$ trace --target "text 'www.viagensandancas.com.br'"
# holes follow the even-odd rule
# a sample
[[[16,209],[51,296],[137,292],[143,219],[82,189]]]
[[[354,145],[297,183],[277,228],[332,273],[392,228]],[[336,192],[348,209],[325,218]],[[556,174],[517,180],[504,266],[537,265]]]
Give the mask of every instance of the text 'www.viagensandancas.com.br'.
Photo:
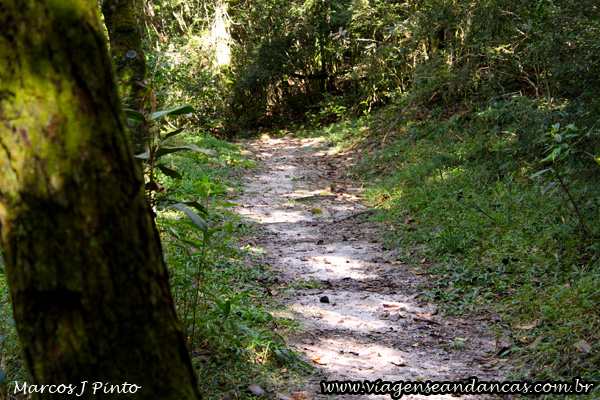
[[[502,382],[494,381],[479,381],[477,377],[471,377],[465,380],[453,382],[445,381],[387,381],[380,379],[373,381],[366,380],[362,381],[328,381],[324,380],[320,382],[321,393],[328,395],[389,395],[394,400],[399,399],[406,395],[480,395],[484,394],[499,395],[547,395],[551,394],[560,395],[584,395],[589,394],[597,384],[585,381],[579,378],[575,378],[570,381],[506,381]]]

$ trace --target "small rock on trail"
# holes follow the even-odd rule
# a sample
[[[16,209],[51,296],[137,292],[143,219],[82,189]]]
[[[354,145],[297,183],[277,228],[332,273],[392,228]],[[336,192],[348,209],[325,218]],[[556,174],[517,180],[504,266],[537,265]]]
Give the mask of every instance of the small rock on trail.
[[[363,218],[370,211],[359,202],[360,184],[351,180],[344,166],[353,162],[351,155],[330,156],[326,146],[318,139],[299,139],[287,138],[249,141],[244,143],[263,165],[248,176],[245,193],[234,201],[242,205],[237,212],[260,224],[258,237],[252,242],[266,249],[268,263],[281,280],[296,287],[292,294],[281,299],[293,317],[300,321],[304,331],[286,338],[322,375],[304,390],[313,398],[391,399],[389,395],[348,395],[326,396],[321,393],[319,380],[358,381],[457,381],[474,376],[481,381],[502,380],[505,361],[497,358],[494,341],[473,319],[451,317],[439,312],[436,305],[422,300],[416,286],[428,275],[395,260],[395,252],[382,248],[374,234],[378,228]],[[493,396],[407,395],[403,399],[491,399]]]

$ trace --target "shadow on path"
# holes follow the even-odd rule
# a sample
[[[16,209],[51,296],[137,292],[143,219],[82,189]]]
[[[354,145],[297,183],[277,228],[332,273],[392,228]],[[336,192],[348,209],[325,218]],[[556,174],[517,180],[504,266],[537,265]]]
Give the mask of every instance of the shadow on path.
[[[283,282],[298,288],[281,300],[287,307],[287,314],[300,321],[304,332],[288,337],[288,343],[301,352],[323,374],[306,390],[312,398],[386,398],[390,396],[325,396],[320,394],[319,380],[359,380],[416,381],[420,380],[457,381],[475,376],[480,380],[501,380],[504,360],[495,358],[494,342],[480,326],[483,322],[447,316],[437,310],[436,305],[421,300],[417,285],[427,277],[424,273],[394,259],[395,252],[384,249],[374,238],[375,227],[363,218],[367,208],[359,203],[360,186],[349,179],[342,168],[335,168],[339,161],[329,155],[325,146],[317,139],[269,139],[244,142],[262,164],[261,168],[248,176],[244,195],[234,200],[241,206],[237,211],[248,219],[260,224],[258,237],[252,241],[267,251],[267,262]],[[487,396],[409,395],[403,399],[492,399]]]

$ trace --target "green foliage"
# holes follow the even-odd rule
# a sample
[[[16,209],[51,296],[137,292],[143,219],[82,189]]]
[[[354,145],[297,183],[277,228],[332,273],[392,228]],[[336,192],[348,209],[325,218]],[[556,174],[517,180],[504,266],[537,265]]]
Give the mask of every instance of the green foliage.
[[[189,105],[162,111],[151,111],[146,115],[128,109],[128,116],[139,120],[149,126],[148,151],[137,156],[145,163],[146,187],[152,205],[161,211],[157,217],[157,224],[161,231],[167,254],[166,260],[171,274],[171,287],[187,336],[190,348],[211,354],[209,359],[199,363],[197,367],[216,368],[212,362],[224,362],[220,355],[228,355],[229,362],[271,365],[279,363],[307,366],[288,350],[282,337],[274,331],[278,321],[254,299],[265,296],[265,287],[255,283],[269,278],[265,267],[245,263],[251,255],[235,247],[235,238],[248,227],[235,215],[223,208],[235,205],[221,200],[229,192],[216,177],[227,173],[227,165],[252,165],[241,157],[236,147],[205,136],[201,139],[213,149],[202,148],[195,144],[173,144],[167,147],[167,141],[185,140],[189,135],[184,128],[175,129],[164,117],[188,114],[194,111]],[[187,221],[173,217],[164,207],[168,206],[187,215]],[[169,196],[166,187],[158,183],[161,177],[170,181]],[[196,156],[182,158],[176,156],[191,149]],[[207,384],[207,390],[218,391],[223,389]],[[168,127],[169,133],[161,133],[160,127]],[[211,159],[222,169],[211,166]]]
[[[235,127],[255,127],[277,123],[289,124],[289,120],[301,121],[306,111],[326,94],[335,92],[337,77],[343,73],[336,57],[335,48],[331,43],[331,32],[337,32],[349,23],[350,13],[348,9],[351,1],[333,2],[239,2],[232,8],[231,15],[234,20],[254,21],[252,24],[233,25],[232,35],[238,44],[234,49],[232,63],[232,111],[230,123]]]
[[[303,2],[257,1],[233,2],[229,14],[234,21],[253,21],[249,24],[232,25],[232,36],[236,40],[231,67],[231,113],[228,121],[236,127],[255,127],[272,123],[300,122],[307,111],[313,116],[319,114],[325,95],[335,96],[338,105],[359,114],[384,105],[400,101],[407,96],[414,104],[446,107],[457,103],[510,97],[515,94],[552,98],[566,98],[598,109],[600,82],[597,73],[600,48],[597,41],[600,25],[597,15],[598,5],[590,0],[579,2],[568,0],[526,2],[511,0],[492,0],[459,4],[449,0],[428,0],[420,3],[379,1]]]
[[[160,21],[156,21],[156,13],[150,19],[150,26],[144,43],[148,73],[149,85],[155,89],[158,107],[169,108],[176,104],[189,104],[197,111],[188,117],[196,127],[208,132],[221,133],[222,122],[229,107],[226,100],[228,92],[228,78],[224,73],[228,66],[220,64],[218,58],[221,50],[228,50],[230,45],[227,33],[229,21],[224,3],[216,2],[172,3],[168,0],[163,2],[159,1],[161,13],[169,9],[174,9],[173,13],[166,13]]]
[[[533,178],[544,175],[551,177],[542,189],[542,193],[555,193],[558,185],[563,190],[580,222],[583,235],[588,237],[592,234],[588,227],[579,205],[587,200],[591,202],[597,198],[596,194],[587,194],[587,189],[582,193],[572,193],[571,186],[576,186],[579,179],[584,178],[592,171],[597,171],[596,161],[599,155],[591,152],[600,150],[597,148],[599,133],[597,129],[578,129],[572,123],[561,129],[560,122],[552,125],[551,130],[539,140],[545,145],[548,155],[542,162],[551,163],[551,167],[537,172],[531,176]],[[574,196],[578,197],[577,201]]]
[[[208,228],[206,222],[194,211],[189,207],[193,207],[205,215],[207,209],[196,201],[178,202],[166,196],[167,188],[158,182],[158,172],[177,180],[182,180],[183,176],[179,172],[160,161],[163,156],[189,150],[204,154],[213,157],[217,157],[215,150],[203,149],[194,144],[187,144],[169,148],[166,144],[167,140],[183,132],[183,127],[163,134],[161,128],[167,126],[167,122],[160,124],[156,122],[167,116],[177,116],[191,113],[195,110],[189,106],[183,106],[168,110],[154,111],[155,102],[154,92],[150,92],[150,99],[151,107],[147,114],[133,110],[126,110],[127,118],[143,125],[148,135],[142,146],[148,150],[135,156],[135,157],[143,161],[143,168],[145,179],[145,187],[149,203],[153,209],[166,205],[170,205],[177,210],[184,212],[194,224],[206,233]]]
[[[157,224],[162,236],[171,282],[172,291],[193,357],[193,362],[199,370],[200,384],[207,396],[240,395],[239,390],[258,379],[272,379],[270,374],[287,364],[292,371],[308,367],[288,350],[283,339],[277,332],[283,321],[272,315],[269,309],[273,307],[269,300],[272,279],[266,266],[261,261],[263,253],[249,246],[239,247],[236,242],[250,233],[251,226],[227,209],[234,204],[222,200],[235,188],[226,178],[235,175],[235,166],[245,166],[250,164],[240,153],[238,148],[209,136],[195,138],[201,146],[215,149],[220,157],[200,163],[202,155],[197,153],[174,153],[167,156],[181,171],[183,180],[170,180],[171,196],[177,201],[194,197],[207,211],[206,230],[166,209],[158,213]]]
[[[192,141],[197,147],[214,151],[217,157],[208,157],[202,152],[185,151],[164,153],[159,160],[178,172],[181,178],[156,170],[157,180],[167,186],[172,207],[157,207],[156,224],[161,236],[173,295],[180,319],[184,326],[193,362],[198,372],[203,393],[207,398],[219,398],[223,396],[244,397],[243,390],[250,382],[272,387],[280,384],[282,376],[292,380],[297,372],[309,368],[286,345],[278,330],[290,323],[273,315],[270,310],[275,308],[270,299],[270,292],[273,281],[258,249],[238,246],[238,241],[250,234],[251,226],[228,209],[232,204],[222,199],[238,188],[231,179],[236,177],[236,168],[254,165],[241,154],[238,147],[207,135],[193,134],[185,130],[169,138],[174,149]],[[7,395],[6,383],[22,382],[27,379],[19,352],[19,345],[15,328],[4,275],[0,275],[0,369],[6,373],[6,382],[0,381],[0,394]],[[289,373],[279,374],[283,366],[288,366]],[[155,114],[157,122],[166,115]],[[193,220],[201,214],[203,221]],[[191,207],[198,211],[190,215]]]
[[[184,101],[200,111],[195,117],[198,124],[222,134],[235,135],[265,126],[309,123],[317,124],[330,123],[341,116],[360,115],[389,104],[400,103],[435,108],[510,98],[514,95],[571,100],[569,107],[596,112],[600,110],[598,69],[600,60],[598,5],[592,0],[560,0],[550,1],[490,0],[466,3],[444,0],[405,2],[343,0],[338,2],[265,0],[185,3],[163,0],[156,2],[149,18],[149,37],[146,43],[147,61],[151,83],[158,88],[157,96],[168,104]],[[231,55],[228,63],[217,62],[223,48]]]
[[[495,327],[499,331],[512,329],[515,341],[502,356],[514,356],[522,367],[516,372],[534,378],[550,379],[583,376],[590,380],[598,380],[598,356],[596,351],[586,351],[585,342],[594,350],[600,341],[597,331],[600,275],[600,230],[597,221],[600,216],[600,167],[597,161],[600,144],[597,127],[579,128],[568,121],[577,117],[565,103],[549,103],[539,100],[516,97],[445,116],[446,110],[431,110],[429,120],[415,120],[409,115],[393,118],[400,110],[392,107],[358,124],[338,123],[319,131],[356,149],[356,175],[370,187],[368,197],[379,210],[375,218],[386,225],[385,246],[396,251],[396,257],[414,267],[425,268],[435,277],[428,287],[428,299],[445,302],[448,311],[465,312],[476,308],[499,312],[504,316]],[[531,328],[519,328],[535,321]]]

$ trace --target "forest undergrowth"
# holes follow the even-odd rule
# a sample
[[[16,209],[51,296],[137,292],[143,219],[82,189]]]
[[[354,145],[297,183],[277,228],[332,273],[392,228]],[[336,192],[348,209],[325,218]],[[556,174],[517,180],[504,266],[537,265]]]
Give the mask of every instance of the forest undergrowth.
[[[599,131],[597,125],[574,124],[565,104],[515,96],[481,107],[427,109],[422,107],[391,106],[368,118],[346,120],[312,131],[310,135],[327,136],[331,145],[355,154],[354,175],[366,185],[368,202],[377,210],[373,218],[380,223],[385,246],[395,251],[398,260],[427,269],[432,278],[425,288],[427,299],[442,303],[449,313],[493,313],[502,317],[484,323],[498,335],[499,356],[511,358],[516,365],[514,378],[567,380],[576,377],[598,382],[600,305],[600,232],[597,222],[600,210],[600,169],[596,155]]]
[[[207,135],[198,145],[206,146],[220,154],[216,161],[196,152],[177,157],[174,161],[184,178],[168,182],[172,196],[181,199],[200,199],[206,210],[207,231],[200,229],[189,219],[170,211],[160,213],[157,221],[165,249],[165,257],[171,277],[171,290],[187,335],[193,363],[198,372],[200,388],[206,398],[249,398],[252,394],[250,387],[279,387],[297,379],[306,366],[288,348],[279,331],[294,327],[294,321],[274,317],[271,311],[277,307],[271,291],[275,281],[268,268],[262,261],[264,254],[263,249],[247,245],[239,246],[240,240],[251,234],[253,226],[228,208],[235,204],[223,200],[242,190],[239,181],[241,170],[255,165],[239,147]],[[198,140],[196,135],[187,139]]]
[[[220,398],[241,399],[253,396],[249,386],[277,388],[298,380],[308,367],[289,350],[279,331],[294,328],[294,321],[274,317],[271,312],[277,305],[270,294],[274,279],[262,261],[263,249],[239,245],[239,240],[250,234],[254,227],[229,210],[233,204],[224,200],[241,190],[239,182],[240,170],[254,167],[254,162],[242,153],[241,148],[210,136],[185,131],[169,144],[176,147],[193,144],[203,149],[214,151],[218,156],[209,156],[205,153],[188,151],[165,155],[161,162],[180,175],[156,173],[162,194],[172,202],[194,202],[203,212],[196,213],[207,225],[199,227],[189,215],[158,202],[156,209],[156,225],[161,237],[165,260],[170,278],[171,291],[186,337],[193,365],[197,373],[202,394],[206,398]],[[27,382],[4,275],[0,273],[0,343],[1,347],[0,392],[4,398],[21,398],[22,393],[13,393],[15,383]]]

